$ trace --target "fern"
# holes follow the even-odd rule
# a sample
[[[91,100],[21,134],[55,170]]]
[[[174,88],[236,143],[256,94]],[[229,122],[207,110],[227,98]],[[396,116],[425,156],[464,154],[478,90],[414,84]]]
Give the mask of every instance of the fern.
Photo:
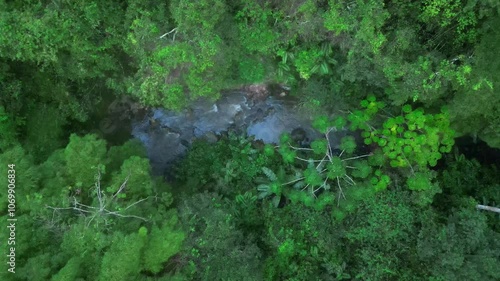
[[[254,195],[250,192],[248,191],[243,194],[238,194],[235,199],[236,202],[241,205],[245,207],[247,207],[251,205],[257,200],[257,196]]]
[[[261,169],[262,171],[267,177],[270,181],[276,181],[278,180],[276,174],[270,169],[266,167],[262,167]]]
[[[258,196],[259,199],[262,199],[270,195],[270,189],[269,185],[265,184],[261,184],[257,186],[257,190],[260,192]]]

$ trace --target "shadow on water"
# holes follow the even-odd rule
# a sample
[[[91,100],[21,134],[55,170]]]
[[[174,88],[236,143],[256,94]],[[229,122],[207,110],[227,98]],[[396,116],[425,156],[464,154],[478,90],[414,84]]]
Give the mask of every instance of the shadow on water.
[[[473,137],[461,137],[456,139],[455,140],[455,144],[458,148],[459,152],[465,156],[469,159],[474,158],[482,164],[490,165],[491,164],[500,165],[500,149],[496,148],[489,147],[486,142],[479,140],[474,141]]]
[[[447,162],[453,154],[461,155],[462,154],[468,159],[475,159],[482,165],[494,165],[500,168],[500,149],[491,147],[485,142],[479,139],[475,140],[469,136],[464,136],[455,139],[455,143],[454,150],[439,160],[436,166],[431,169],[436,170],[445,170],[447,167]]]
[[[132,135],[132,125],[134,120],[143,119],[147,112],[146,108],[140,105],[138,102],[127,96],[117,96],[111,93],[106,93],[101,95],[100,100],[96,105],[91,115],[88,120],[72,130],[77,133],[82,132],[82,134],[92,133],[107,141],[108,146],[117,146],[123,144],[135,136]]]

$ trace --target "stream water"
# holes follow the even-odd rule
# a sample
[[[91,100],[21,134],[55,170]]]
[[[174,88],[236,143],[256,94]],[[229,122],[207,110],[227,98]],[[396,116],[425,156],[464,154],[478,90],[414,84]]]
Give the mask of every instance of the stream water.
[[[243,135],[253,136],[257,140],[261,140],[265,143],[278,143],[280,135],[285,132],[289,133],[298,128],[302,129],[310,141],[323,136],[313,129],[311,125],[313,116],[309,113],[301,111],[294,100],[287,97],[283,98],[276,95],[255,101],[248,98],[248,92],[242,91],[237,91],[224,94],[222,98],[215,102],[200,100],[191,104],[188,108],[181,112],[168,111],[160,108],[146,109],[128,98],[118,98],[103,105],[108,109],[98,111],[107,113],[95,116],[94,120],[100,120],[97,133],[114,145],[118,145],[129,139],[131,135],[142,142],[146,149],[155,175],[164,175],[175,161],[182,157],[195,139],[203,138],[210,142],[216,142],[222,133],[230,131]],[[500,157],[500,150],[489,148],[486,144],[476,143],[468,138],[458,138],[456,143],[460,151],[470,157],[476,158],[483,163],[489,164],[496,163]],[[333,148],[337,147],[343,132],[333,132],[329,139]],[[91,122],[90,127],[98,126]]]
[[[207,100],[200,100],[194,103],[185,110],[179,113],[162,109],[153,109],[141,120],[132,123],[132,135],[143,143],[146,148],[155,174],[164,173],[171,163],[183,155],[192,142],[198,138],[204,138],[209,141],[217,141],[218,136],[225,131],[231,130],[237,133],[255,137],[255,140],[261,140],[266,143],[279,143],[279,136],[284,132],[291,132],[297,128],[301,128],[305,131],[308,138],[312,140],[320,136],[311,126],[311,116],[301,113],[297,108],[295,103],[285,99],[280,99],[271,96],[262,101],[250,101],[244,92],[232,92],[225,95],[215,103]]]

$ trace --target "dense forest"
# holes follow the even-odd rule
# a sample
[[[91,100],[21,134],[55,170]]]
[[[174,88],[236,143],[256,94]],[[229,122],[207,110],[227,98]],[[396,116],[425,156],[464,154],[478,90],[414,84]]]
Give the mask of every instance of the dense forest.
[[[227,280],[231,281],[258,280],[500,280],[500,80],[500,0],[354,0],[350,1],[328,0],[164,0],[75,0],[0,0],[0,176],[4,178],[0,198],[2,261],[0,280],[117,280]],[[278,143],[265,144],[246,135],[229,133],[219,136],[216,142],[195,139],[183,158],[169,172],[171,176],[155,175],[143,145],[135,139],[115,141],[94,127],[104,104],[118,97],[129,97],[145,107],[181,111],[199,98],[218,99],[229,89],[241,89],[251,85],[280,85],[290,91],[286,94],[314,119],[313,126],[321,137],[307,143],[285,132]],[[330,139],[333,132],[344,132],[334,148]]]

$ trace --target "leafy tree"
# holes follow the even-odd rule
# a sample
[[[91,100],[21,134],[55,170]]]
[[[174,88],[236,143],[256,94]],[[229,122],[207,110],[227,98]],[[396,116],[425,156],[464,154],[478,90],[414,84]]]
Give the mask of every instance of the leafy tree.
[[[67,121],[64,116],[61,116],[59,110],[53,106],[47,106],[46,104],[37,106],[37,110],[30,115],[26,120],[27,140],[28,142],[26,146],[32,152],[31,154],[36,156],[37,160],[44,159],[44,160],[55,150],[61,147],[63,143],[61,140],[64,135],[63,127]],[[52,120],[49,122],[46,120]]]
[[[347,248],[354,253],[349,256],[353,265],[351,274],[357,278],[368,280],[419,280],[414,272],[415,258],[411,249],[415,244],[416,223],[418,211],[414,209],[410,202],[411,198],[409,192],[389,191],[376,197],[368,198],[355,213],[358,218],[355,223],[346,230]]]
[[[125,236],[117,231],[113,236],[114,242],[102,258],[101,271],[97,280],[134,280],[140,271],[140,254],[145,242],[143,237],[136,233]]]
[[[170,207],[173,201],[168,188],[149,174],[151,169],[147,159],[138,157],[130,144],[107,150],[105,141],[97,139],[93,134],[82,137],[72,135],[66,148],[54,151],[47,160],[37,166],[21,147],[15,147],[0,156],[2,167],[8,167],[6,163],[16,163],[17,204],[16,208],[17,228],[26,230],[18,233],[16,237],[16,261],[19,265],[19,274],[12,280],[59,280],[94,279],[138,280],[147,271],[149,275],[168,276],[160,270],[167,261],[179,251],[184,238],[184,233],[176,228],[178,220],[177,215]],[[108,161],[114,163],[125,157],[122,164],[113,170],[105,170],[106,155],[115,155],[121,151],[120,157]]]
[[[99,165],[105,164],[104,159],[106,152],[106,144],[104,140],[100,140],[94,135],[88,135],[81,137],[73,134],[70,138],[70,141],[64,151],[65,160],[69,176],[73,178],[75,181],[76,186],[85,188],[91,186],[94,182],[94,176]]]
[[[350,119],[357,123],[355,126],[351,126],[351,130],[359,128],[364,130],[362,135],[365,139],[365,144],[369,145],[373,143],[378,144],[390,160],[391,167],[406,167],[415,164],[425,168],[426,165],[435,166],[444,153],[450,152],[453,144],[454,131],[450,129],[449,118],[446,110],[439,114],[432,115],[424,113],[423,109],[419,109],[413,110],[410,104],[402,107],[402,115],[388,118],[383,122],[383,129],[376,129],[370,126],[368,122],[379,110],[385,106],[383,103],[377,102],[375,96],[370,96],[361,102],[361,106],[365,107],[364,112],[360,111],[355,112]]]
[[[488,229],[485,215],[473,210],[472,204],[467,208],[457,209],[448,219],[446,224],[442,224],[434,225],[431,223],[424,225],[418,236],[418,255],[421,261],[427,261],[428,269],[432,276],[437,280],[448,280],[452,279],[459,280],[479,280],[481,279],[492,280],[499,278],[499,274],[495,266],[498,262],[500,257],[495,250],[498,246],[498,233]]]
[[[72,257],[67,263],[58,273],[51,278],[51,280],[56,281],[64,281],[75,280],[80,274],[81,268],[80,270],[81,262],[80,258],[78,258]]]
[[[176,229],[178,222],[178,216],[173,212],[167,213],[168,221],[164,222],[161,229],[156,226],[152,227],[151,233],[143,251],[144,269],[156,274],[158,274],[162,269],[164,264],[173,256],[181,250],[181,245],[185,237],[184,232]]]
[[[438,179],[443,190],[442,194],[438,195],[436,207],[442,209],[446,214],[450,214],[449,206],[453,206],[457,207],[462,205],[463,199],[468,197],[476,200],[480,204],[492,206],[497,206],[500,199],[497,191],[498,189],[498,167],[482,165],[475,159],[467,159],[464,155],[456,153],[445,158],[446,168],[439,172]],[[498,232],[498,216],[494,213],[486,213],[485,215],[488,219],[489,224],[492,229]],[[443,207],[448,205],[448,208]]]
[[[16,198],[19,200],[16,200],[16,215],[19,215],[23,212],[28,212],[35,208],[30,204],[29,200],[22,200],[23,196],[28,196],[41,190],[38,185],[38,181],[41,175],[39,169],[35,166],[33,158],[31,155],[27,154],[25,150],[20,146],[15,146],[0,155],[0,170],[3,175],[13,174],[7,171],[11,169],[15,171],[13,181],[15,186]],[[9,193],[6,190],[0,194],[0,200],[1,198],[0,208],[3,214],[7,213],[9,201],[8,196]]]
[[[499,114],[497,105],[498,103],[498,97],[495,93],[500,85],[496,76],[492,74],[499,72],[500,66],[495,56],[497,43],[500,38],[500,33],[496,30],[488,27],[482,37],[480,42],[474,47],[473,66],[474,71],[471,73],[473,86],[473,90],[462,90],[457,92],[450,101],[450,112],[452,124],[457,131],[459,135],[469,134],[482,139],[488,143],[491,147],[500,147],[498,140],[498,118]],[[492,26],[500,22],[496,19],[493,18],[485,25]]]
[[[261,172],[262,167],[273,167],[277,162],[277,155],[274,155],[274,149],[267,147],[267,153],[258,153],[259,151],[248,138],[236,136],[235,134],[229,134],[229,136],[220,140],[213,145],[201,140],[195,141],[187,156],[180,165],[177,175],[179,183],[194,192],[197,188],[203,190],[215,190],[225,195],[233,197],[248,190],[253,184],[254,180]]]
[[[262,241],[268,250],[265,262],[265,280],[275,280],[279,279],[290,280],[325,280],[329,279],[336,280],[342,280],[348,278],[345,261],[342,256],[341,232],[334,219],[323,211],[311,209],[301,204],[292,203],[281,208],[276,208],[269,204],[263,204],[262,208],[263,218],[265,225]]]
[[[229,280],[233,279],[244,280],[262,280],[261,250],[255,243],[255,238],[246,235],[237,228],[234,216],[227,210],[223,201],[218,195],[211,193],[199,193],[184,199],[180,207],[180,217],[187,235],[182,254],[186,260],[187,265],[185,269],[191,280]]]
[[[246,49],[251,52],[257,52],[266,55],[270,54],[276,46],[278,37],[277,32],[273,30],[271,23],[273,22],[274,16],[273,10],[266,4],[262,5],[259,3],[252,1],[243,0],[241,10],[236,13],[236,18],[239,23],[240,36],[239,40]]]

